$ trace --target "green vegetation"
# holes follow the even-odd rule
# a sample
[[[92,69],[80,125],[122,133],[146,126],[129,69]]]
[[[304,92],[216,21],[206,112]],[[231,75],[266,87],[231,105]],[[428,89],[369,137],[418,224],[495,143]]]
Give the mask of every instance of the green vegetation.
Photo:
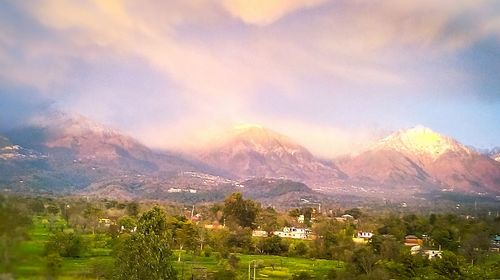
[[[245,199],[239,194],[232,194],[226,198],[223,204],[207,205],[195,208],[185,208],[181,205],[160,205],[145,203],[101,200],[89,201],[79,198],[40,198],[0,196],[0,258],[0,277],[20,279],[247,279],[255,273],[256,279],[494,279],[500,277],[500,253],[491,251],[491,238],[500,232],[500,218],[486,215],[471,218],[454,214],[379,213],[370,215],[361,208],[346,209],[339,214],[348,213],[358,219],[337,220],[331,215],[321,214],[311,207],[277,211],[272,208],[262,208],[259,203]],[[304,226],[296,220],[298,215],[306,215],[314,237],[304,240],[290,239],[272,235],[268,237],[252,237],[252,228],[271,232],[286,226]],[[410,248],[403,245],[404,237],[410,234],[421,238],[421,251],[410,255]],[[352,237],[360,230],[371,231],[375,234],[368,243],[354,243]],[[423,250],[442,248],[441,256],[430,259]]]

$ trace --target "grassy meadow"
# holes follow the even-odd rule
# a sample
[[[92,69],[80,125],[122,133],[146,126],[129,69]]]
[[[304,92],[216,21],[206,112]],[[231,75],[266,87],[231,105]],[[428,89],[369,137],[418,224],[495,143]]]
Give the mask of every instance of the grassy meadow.
[[[238,278],[247,279],[250,263],[252,278],[254,266],[256,279],[289,279],[295,274],[305,271],[317,279],[321,279],[333,269],[343,269],[343,264],[337,261],[294,257],[287,257],[267,255],[254,255],[236,254],[239,259],[237,272]],[[97,233],[84,235],[90,248],[84,256],[75,258],[69,257],[62,258],[62,262],[58,279],[99,279],[101,275],[112,269],[113,261],[111,245],[112,240],[108,235]],[[33,224],[28,233],[30,237],[18,245],[13,257],[14,261],[12,267],[16,279],[46,279],[47,262],[45,255],[45,245],[52,234],[49,230],[46,218],[38,216],[33,219]],[[173,263],[178,272],[179,279],[203,279],[203,276],[213,274],[223,266],[227,260],[223,259],[216,253],[208,255],[195,255],[182,251],[180,262],[176,261],[180,250],[174,250]],[[66,225],[63,219],[58,219],[55,224],[59,229],[67,232],[73,230]]]

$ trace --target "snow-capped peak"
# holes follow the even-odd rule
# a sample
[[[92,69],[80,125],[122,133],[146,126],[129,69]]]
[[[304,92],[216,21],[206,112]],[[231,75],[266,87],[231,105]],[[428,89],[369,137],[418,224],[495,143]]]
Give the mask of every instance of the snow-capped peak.
[[[427,156],[433,159],[435,159],[447,152],[453,152],[470,154],[471,150],[462,145],[455,140],[437,133],[426,127],[419,125],[418,126],[404,130],[400,130],[383,139],[375,145],[376,148],[383,149],[389,149],[398,151],[407,154],[412,155]]]

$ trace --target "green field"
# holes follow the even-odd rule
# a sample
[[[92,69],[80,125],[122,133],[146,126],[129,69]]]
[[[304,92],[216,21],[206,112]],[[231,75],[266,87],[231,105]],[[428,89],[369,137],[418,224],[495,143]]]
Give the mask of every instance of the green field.
[[[342,269],[342,263],[336,261],[286,257],[263,255],[244,255],[238,254],[240,261],[238,265],[238,275],[247,277],[250,263],[251,267],[251,273],[253,276],[253,265],[256,264],[256,279],[289,279],[293,275],[303,271],[306,271],[317,279],[322,279],[333,269]],[[206,269],[209,272],[213,272],[220,268],[223,261],[218,260],[214,257],[203,257],[190,255],[181,262],[175,262],[178,271],[181,279],[184,271],[185,279],[191,279],[191,273],[198,275]]]
[[[237,272],[239,279],[248,279],[249,262],[252,265],[252,276],[254,263],[256,268],[256,279],[290,279],[294,274],[306,271],[317,279],[322,279],[333,269],[343,269],[341,262],[328,260],[262,255],[249,255],[237,254],[239,260]],[[29,232],[29,239],[20,243],[15,252],[13,270],[16,279],[45,279],[46,259],[44,255],[44,247],[51,234],[43,218],[37,217],[33,219],[33,225]],[[85,237],[91,245],[89,251],[85,256],[77,258],[64,258],[59,279],[99,279],[98,275],[110,267],[113,261],[112,251],[106,243],[110,238],[103,234],[86,234]],[[176,261],[179,251],[174,250],[173,263],[177,270],[180,279],[191,279],[193,274],[195,280],[197,276],[211,274],[227,265],[227,260],[219,257],[217,253],[206,256],[197,256],[183,252],[181,262]],[[64,231],[72,231],[64,224],[60,224]]]

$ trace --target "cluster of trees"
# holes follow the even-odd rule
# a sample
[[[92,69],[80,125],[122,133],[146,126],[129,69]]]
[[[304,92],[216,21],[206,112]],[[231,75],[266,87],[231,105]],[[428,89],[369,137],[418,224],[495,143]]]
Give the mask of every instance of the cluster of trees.
[[[57,278],[64,258],[79,258],[87,256],[92,248],[112,248],[113,263],[95,263],[92,274],[101,278],[128,279],[175,279],[179,274],[175,268],[175,262],[181,262],[186,254],[203,257],[214,256],[220,261],[219,270],[212,275],[215,279],[235,279],[240,263],[239,254],[259,254],[337,260],[344,264],[334,268],[324,279],[491,279],[500,276],[499,256],[489,252],[490,236],[500,233],[500,219],[492,216],[471,218],[450,214],[369,214],[356,208],[343,211],[357,219],[343,222],[322,214],[314,213],[313,208],[298,208],[281,213],[270,207],[265,208],[253,200],[245,199],[238,193],[232,193],[221,203],[198,209],[206,217],[201,222],[187,218],[193,214],[192,210],[166,205],[162,207],[134,202],[121,203],[114,201],[89,201],[81,199],[67,199],[0,197],[0,233],[1,271],[8,271],[15,245],[28,237],[27,231],[31,226],[33,217],[44,220],[44,226],[52,233],[45,245],[46,274],[48,279]],[[316,238],[309,240],[285,239],[272,234],[268,237],[252,237],[252,231],[256,229],[271,232],[285,226],[298,225],[296,218],[300,215],[305,215],[305,227],[308,223]],[[411,234],[425,239],[424,247],[444,249],[442,257],[431,260],[422,254],[411,255],[409,249],[403,245],[404,237]],[[352,238],[358,230],[370,230],[375,234],[367,244],[356,244]],[[293,279],[313,279],[305,272],[295,275]],[[106,224],[99,223],[102,218],[112,218],[116,223]],[[213,223],[221,225],[208,229],[204,225]]]
[[[358,209],[351,209],[345,212],[365,221],[351,222],[339,222],[328,217],[317,216],[312,224],[312,229],[317,238],[310,241],[285,239],[272,235],[266,238],[252,238],[252,229],[259,228],[273,232],[280,224],[280,214],[271,208],[263,208],[257,203],[251,200],[246,200],[239,194],[232,194],[225,199],[224,204],[214,207],[214,216],[225,222],[227,226],[217,229],[207,230],[180,216],[172,216],[167,219],[165,227],[169,233],[170,247],[187,250],[194,254],[208,255],[215,254],[226,260],[226,265],[218,274],[220,278],[233,276],[238,265],[238,258],[234,253],[279,255],[340,260],[344,262],[346,269],[334,270],[328,275],[329,279],[487,279],[500,275],[498,262],[490,262],[489,237],[500,230],[500,218],[469,219],[455,215],[445,214],[388,216],[384,217],[369,217]],[[411,255],[409,248],[403,245],[404,237],[409,234],[427,237],[425,246],[435,248],[440,247],[444,250],[441,258],[431,260],[423,254]],[[366,245],[354,243],[352,238],[362,225],[366,228],[375,228],[375,235]],[[291,210],[289,216],[296,217],[298,213],[308,213],[301,210]],[[308,279],[306,273],[294,276],[297,279]]]

